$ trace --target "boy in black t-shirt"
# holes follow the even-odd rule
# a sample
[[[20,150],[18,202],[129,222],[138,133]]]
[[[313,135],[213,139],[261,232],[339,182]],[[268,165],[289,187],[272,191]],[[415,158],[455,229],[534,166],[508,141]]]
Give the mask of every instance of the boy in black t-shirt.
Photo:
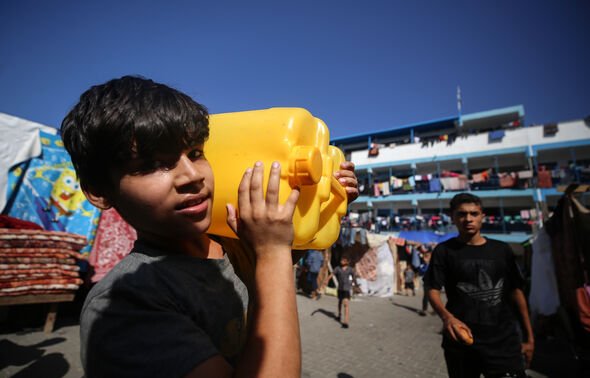
[[[480,199],[472,194],[460,193],[451,200],[450,207],[453,221],[459,232],[459,236],[438,245],[433,253],[429,268],[424,278],[430,302],[444,323],[443,346],[449,377],[479,377],[481,373],[486,377],[525,377],[525,366],[530,364],[534,348],[534,340],[526,302],[522,289],[523,280],[510,248],[506,243],[483,237],[480,232],[484,215]],[[517,319],[513,311],[513,305],[517,308],[526,342],[521,342]],[[444,286],[448,299],[446,309],[441,300],[440,292]]]

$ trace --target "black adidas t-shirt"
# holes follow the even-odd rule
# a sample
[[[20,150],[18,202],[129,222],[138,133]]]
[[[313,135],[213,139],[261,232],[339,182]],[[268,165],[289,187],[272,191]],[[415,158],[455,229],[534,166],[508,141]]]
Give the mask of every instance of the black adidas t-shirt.
[[[522,289],[523,279],[515,260],[511,249],[506,243],[488,238],[485,244],[477,246],[465,244],[456,237],[438,245],[434,250],[428,270],[425,275],[424,280],[426,286],[440,291],[444,286],[448,301],[446,307],[453,315],[470,327],[487,326],[496,326],[514,321],[515,317],[511,306],[510,293],[516,288]]]

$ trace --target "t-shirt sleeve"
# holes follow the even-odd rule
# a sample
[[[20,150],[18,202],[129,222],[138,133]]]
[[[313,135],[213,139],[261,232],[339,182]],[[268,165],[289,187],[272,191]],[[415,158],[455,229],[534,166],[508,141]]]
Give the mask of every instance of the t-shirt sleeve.
[[[517,263],[513,252],[509,245],[505,245],[505,250],[507,262],[508,272],[507,276],[508,280],[508,287],[510,290],[519,289],[523,290],[524,284],[524,278],[522,273]]]
[[[424,275],[423,281],[426,288],[441,290],[444,286],[446,282],[446,274],[447,270],[446,261],[446,250],[440,243],[432,253],[431,260],[427,270]]]
[[[88,377],[183,377],[201,363],[219,353],[206,333],[185,315],[179,312],[170,310],[162,300],[146,291],[127,296],[130,292],[111,297],[98,296],[84,306],[81,321],[81,331],[83,363]]]

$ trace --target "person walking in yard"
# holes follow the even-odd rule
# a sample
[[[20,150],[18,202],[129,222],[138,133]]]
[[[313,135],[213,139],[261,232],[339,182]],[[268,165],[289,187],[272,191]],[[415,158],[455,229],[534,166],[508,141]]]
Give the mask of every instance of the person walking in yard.
[[[411,292],[413,297],[414,295],[415,297],[415,287],[414,283],[415,273],[409,263],[404,271],[404,281],[405,295],[409,296],[410,291]]]
[[[311,299],[319,299],[320,295],[318,292],[318,276],[320,271],[323,264],[324,259],[323,255],[320,251],[316,250],[308,250],[305,259],[305,265],[307,273],[307,280],[308,286],[311,291],[310,296]]]
[[[352,287],[355,282],[355,269],[349,266],[350,261],[348,257],[342,255],[340,262],[340,266],[336,267],[334,270],[325,280],[322,287],[326,285],[333,276],[335,276],[338,283],[338,315],[337,319],[341,322],[343,328],[349,328],[350,310],[350,302]],[[344,318],[342,321],[342,310],[344,310]]]
[[[431,250],[423,245],[419,248],[421,248],[423,258],[423,262],[420,266],[418,270],[419,275],[422,279],[423,296],[422,301],[422,307],[418,314],[425,317],[428,309],[428,291],[425,285],[424,280],[424,275],[428,269],[431,257]],[[432,314],[434,315],[434,311]]]

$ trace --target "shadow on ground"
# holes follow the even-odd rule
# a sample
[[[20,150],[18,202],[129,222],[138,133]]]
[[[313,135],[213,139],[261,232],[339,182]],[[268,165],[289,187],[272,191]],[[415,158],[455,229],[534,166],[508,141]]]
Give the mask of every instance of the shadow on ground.
[[[418,314],[420,314],[421,310],[418,308],[417,308],[410,306],[405,305],[394,302],[392,302],[393,305],[399,307],[400,307],[415,313]]]
[[[317,309],[311,313],[311,316],[313,316],[317,313],[320,313],[324,315],[337,321],[339,320],[334,312],[319,308],[320,309]]]
[[[9,340],[0,340],[0,370],[10,366],[27,366],[11,377],[47,377],[49,378],[65,376],[69,370],[70,366],[62,353],[54,353],[46,354],[43,348],[64,342],[66,338],[55,337],[36,344],[25,346],[17,344]]]

